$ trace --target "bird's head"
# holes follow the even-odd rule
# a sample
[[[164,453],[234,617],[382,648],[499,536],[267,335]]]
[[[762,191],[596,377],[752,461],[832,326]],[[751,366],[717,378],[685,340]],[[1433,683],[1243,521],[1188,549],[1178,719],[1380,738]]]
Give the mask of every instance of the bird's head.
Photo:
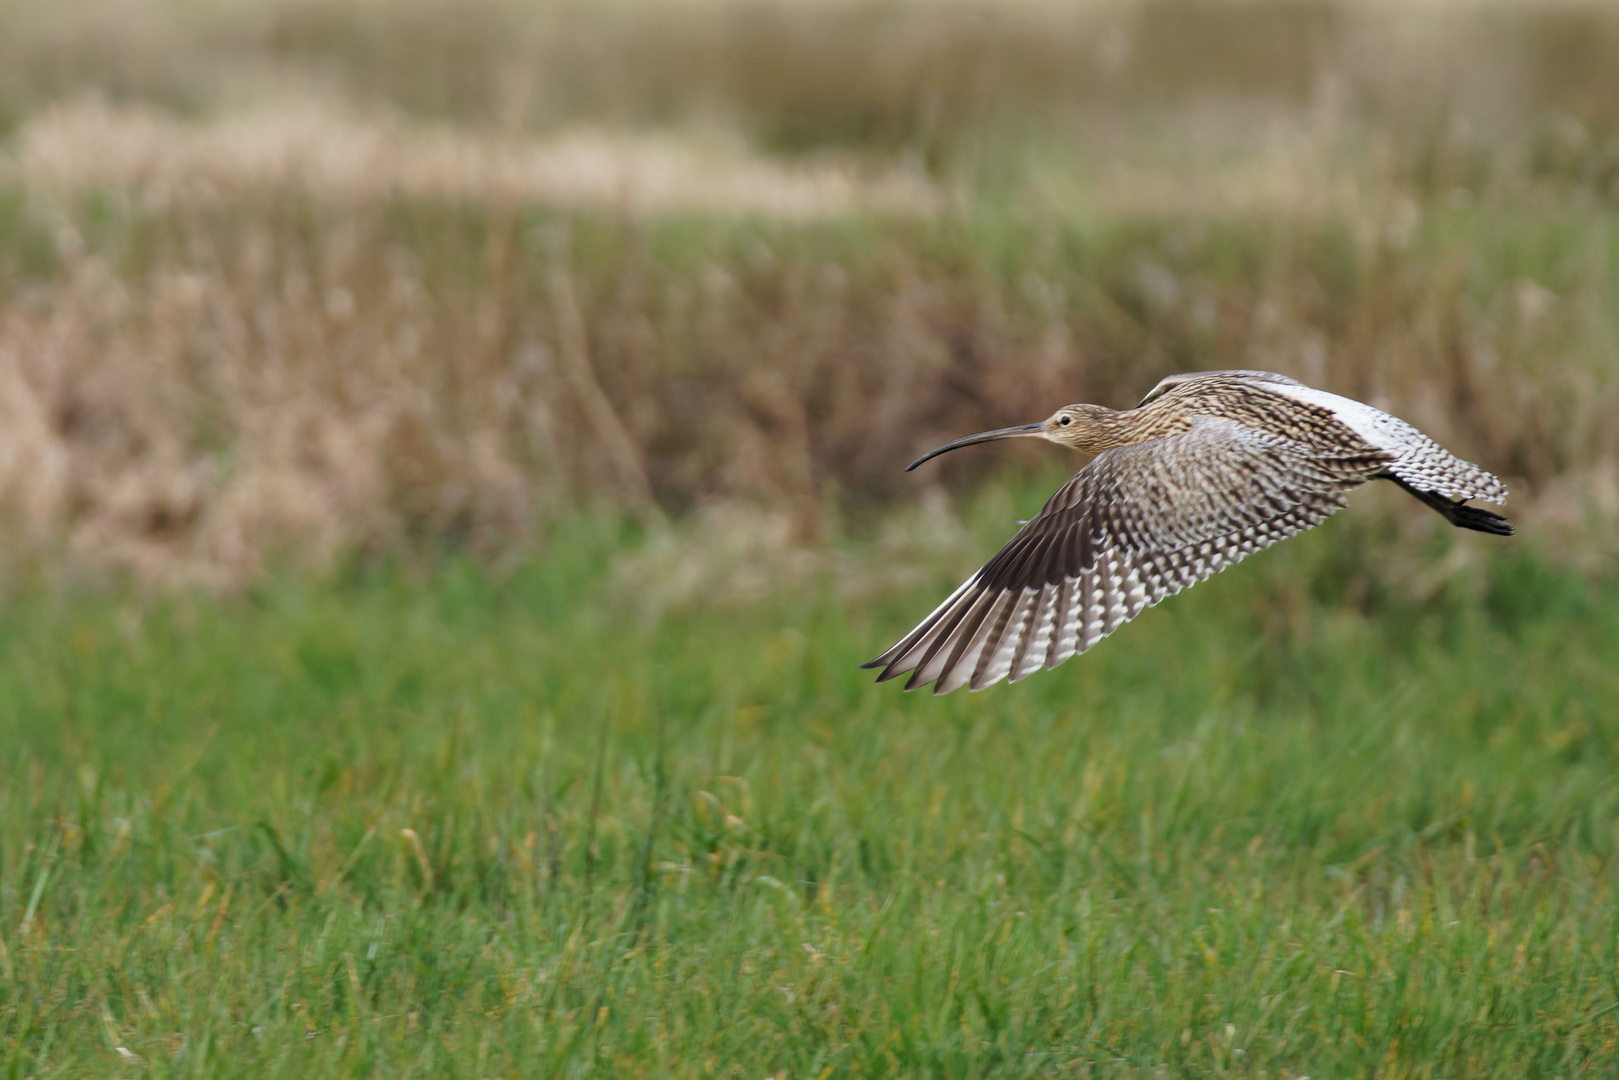
[[[913,470],[925,462],[948,451],[975,444],[1009,438],[1035,437],[1088,453],[1096,453],[1121,444],[1112,432],[1109,419],[1117,415],[1113,410],[1093,404],[1075,404],[1061,408],[1044,421],[983,432],[958,439],[932,450],[907,466],[907,471]]]

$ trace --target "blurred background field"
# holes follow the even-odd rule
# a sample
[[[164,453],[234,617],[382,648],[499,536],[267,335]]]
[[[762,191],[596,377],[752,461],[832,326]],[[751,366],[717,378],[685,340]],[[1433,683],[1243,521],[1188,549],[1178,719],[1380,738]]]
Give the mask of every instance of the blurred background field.
[[[1505,476],[1557,555],[1610,571],[1619,501],[1613,211],[1619,192],[1619,15],[1602,5],[1279,3],[1010,4],[713,2],[636,5],[153,2],[6,5],[0,44],[1,414],[8,432],[0,467],[9,561],[68,559],[150,581],[239,586],[273,563],[326,567],[337,556],[442,542],[490,555],[526,549],[555,517],[589,501],[674,514],[721,503],[793,514],[793,538],[816,543],[925,488],[893,467],[944,436],[1041,416],[1070,399],[1127,405],[1169,371],[1238,366],[1271,368],[1388,406]],[[1002,467],[1004,454],[946,463],[947,484]]]
[[[0,1033],[16,1074],[280,1072],[706,1075],[1587,1075],[1610,1066],[1619,1029],[1613,907],[1619,460],[1619,11],[1599,2],[698,0],[592,4],[403,0],[0,0],[0,714]],[[1085,399],[1125,408],[1168,372],[1263,367],[1387,407],[1508,480],[1515,540],[1460,536],[1411,500],[1366,490],[1348,516],[1166,605],[1063,669],[971,699],[911,699],[853,672],[993,550],[1078,460],[1015,445],[899,472],[923,448]]]

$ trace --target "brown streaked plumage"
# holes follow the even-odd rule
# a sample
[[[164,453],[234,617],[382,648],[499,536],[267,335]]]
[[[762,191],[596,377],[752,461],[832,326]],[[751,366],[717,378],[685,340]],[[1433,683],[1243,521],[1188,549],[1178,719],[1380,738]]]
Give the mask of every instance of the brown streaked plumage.
[[[1504,504],[1507,490],[1495,476],[1452,455],[1408,423],[1360,402],[1310,388],[1284,376],[1259,371],[1215,371],[1166,377],[1133,409],[1122,412],[1087,404],[1065,406],[1044,422],[987,432],[950,442],[913,462],[908,469],[960,446],[1013,437],[1038,437],[1096,455],[985,565],[898,643],[864,667],[882,667],[878,682],[909,673],[906,690],[933,683],[936,693],[1015,680],[1083,652],[1147,607],[1289,536],[1313,527],[1346,505],[1345,492],[1371,479],[1389,479],[1461,527],[1502,536],[1514,532],[1505,517],[1465,503],[1474,497]]]

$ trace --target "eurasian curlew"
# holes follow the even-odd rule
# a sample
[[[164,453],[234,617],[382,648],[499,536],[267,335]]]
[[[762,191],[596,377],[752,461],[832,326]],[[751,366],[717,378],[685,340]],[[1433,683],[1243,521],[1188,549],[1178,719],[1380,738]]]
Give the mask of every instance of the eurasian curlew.
[[[1507,490],[1494,475],[1449,453],[1410,424],[1363,403],[1312,388],[1278,374],[1240,370],[1182,374],[1163,379],[1133,410],[1117,411],[1090,404],[1067,405],[1043,422],[990,431],[955,440],[920,457],[907,470],[961,446],[1014,437],[1039,437],[1095,455],[996,555],[898,643],[864,667],[882,667],[879,683],[910,672],[906,690],[935,683],[935,694],[1017,680],[1083,652],[1142,610],[1263,548],[1318,524],[1346,505],[1345,492],[1371,479],[1389,479],[1459,527],[1510,536],[1514,529],[1501,515],[1465,504],[1474,497],[1504,504]]]

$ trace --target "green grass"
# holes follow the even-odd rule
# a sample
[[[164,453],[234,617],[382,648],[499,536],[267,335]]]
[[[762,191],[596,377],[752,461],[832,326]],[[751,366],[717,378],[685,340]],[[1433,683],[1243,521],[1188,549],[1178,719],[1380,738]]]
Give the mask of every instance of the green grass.
[[[1169,602],[1063,669],[980,695],[908,696],[854,668],[933,602],[909,590],[848,603],[830,585],[648,623],[607,582],[612,557],[638,541],[614,524],[583,519],[555,532],[545,552],[503,578],[450,560],[431,571],[359,569],[336,581],[280,580],[239,599],[12,596],[0,629],[0,1033],[12,1075],[310,1075],[985,1076],[1049,1075],[1608,1076],[1619,1035],[1619,923],[1613,907],[1619,741],[1619,588],[1566,577],[1513,546],[1454,541],[1491,558],[1415,602],[1369,575],[1385,537],[1372,514],[1349,515]],[[1003,532],[1005,500],[987,499],[978,531]],[[1423,568],[1462,565],[1441,537]]]

